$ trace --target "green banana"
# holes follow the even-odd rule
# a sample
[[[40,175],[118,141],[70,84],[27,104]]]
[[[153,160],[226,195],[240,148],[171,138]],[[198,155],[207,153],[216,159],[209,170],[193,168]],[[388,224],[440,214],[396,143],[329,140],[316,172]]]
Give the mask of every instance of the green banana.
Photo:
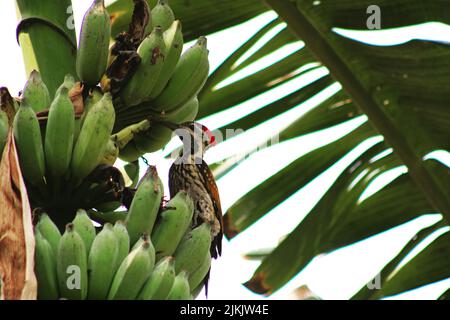
[[[120,149],[123,149],[129,142],[133,140],[134,137],[137,133],[145,131],[149,129],[150,128],[150,124],[148,120],[144,120],[142,121],[134,124],[127,127],[126,127],[117,133],[115,133],[112,137],[112,138]]]
[[[106,147],[105,152],[101,160],[100,159],[100,164],[103,164],[113,166],[117,159],[119,155],[120,151],[118,146],[113,138],[111,138],[108,142]]]
[[[115,268],[117,269],[125,258],[126,258],[130,250],[130,240],[129,235],[124,222],[119,220],[114,225],[113,231],[115,234],[118,240],[118,255],[117,262]]]
[[[158,259],[164,256],[169,256],[173,255],[175,251],[189,227],[191,223],[193,215],[194,207],[193,201],[185,191],[181,191],[166,204],[167,209],[161,213],[160,218],[157,225],[156,225],[152,235],[152,241],[155,247],[157,258]]]
[[[161,27],[163,31],[167,30],[171,26],[175,19],[175,17],[174,13],[170,7],[169,5],[169,1],[167,0],[159,0],[156,6],[151,10],[152,22],[153,26],[157,27]]]
[[[57,92],[61,90],[62,88],[66,88],[70,95],[70,91],[74,88],[75,84],[76,83],[74,78],[71,74],[67,74],[64,78],[64,80],[62,84],[57,90]]]
[[[157,5],[158,1],[159,0],[147,0],[148,4],[149,4],[149,8],[152,9]]]
[[[148,243],[148,247],[149,246],[147,251],[150,257],[151,265],[152,270],[155,264],[155,249],[148,235],[147,234],[143,234],[135,244],[132,248],[131,251],[132,251],[138,248],[144,243]]]
[[[88,111],[90,110],[93,105],[101,99],[103,95],[99,88],[96,87],[91,90],[90,90],[88,95],[83,104],[83,111],[81,115],[76,115],[79,117],[75,119],[74,140],[74,145],[78,139],[79,135],[85,119]],[[77,85],[82,85],[79,83],[77,83]],[[70,96],[70,92],[69,90],[69,94]]]
[[[138,160],[144,153],[143,153],[138,150],[134,141],[130,141],[125,147],[120,150],[119,158],[123,161],[126,162],[134,162]]]
[[[88,286],[87,261],[86,249],[83,240],[75,230],[74,225],[70,223],[66,226],[66,230],[61,239],[57,254],[56,263],[57,261],[57,273],[60,295],[64,298],[72,300],[84,300],[87,295]]]
[[[201,266],[210,249],[211,241],[211,228],[209,224],[205,223],[197,227],[188,233],[182,241],[174,253],[175,261],[175,269],[177,273],[183,270],[191,274]]]
[[[145,132],[142,132],[135,135],[134,139],[135,145],[138,151],[142,154],[155,152],[161,149],[169,143],[172,138],[173,131],[162,125],[155,122],[150,129]]]
[[[176,276],[172,287],[168,295],[167,299],[170,300],[192,300],[191,296],[187,272],[183,271]]]
[[[114,276],[118,266],[117,261],[119,253],[118,240],[114,232],[112,224],[106,223],[103,228],[96,237],[92,245],[88,260],[89,285],[87,298],[91,300],[95,300],[106,299]]]
[[[126,223],[131,243],[134,244],[139,239],[142,234],[150,235],[152,231],[160,206],[162,198],[164,194],[162,183],[154,166],[150,166],[140,182],[132,202],[127,216]]]
[[[196,288],[203,283],[209,272],[211,265],[211,256],[210,252],[208,252],[199,268],[194,271],[193,272],[193,273],[189,275],[189,282],[190,288]]]
[[[43,237],[49,242],[55,255],[58,251],[58,249],[61,237],[61,234],[58,228],[51,219],[46,213],[42,213],[39,218],[39,220],[37,224],[36,225],[36,230],[38,230]]]
[[[148,100],[150,95],[158,80],[163,66],[166,53],[166,48],[163,36],[163,33],[160,27],[156,27],[150,35],[146,37],[140,45],[137,51],[141,58],[141,62],[132,76],[121,92],[121,98],[127,107],[131,107],[139,104],[144,101]]]
[[[161,111],[168,112],[175,109],[180,106],[185,104],[199,93],[207,79],[209,71],[209,66],[207,45],[207,41],[205,37],[200,37],[196,44],[190,48],[182,55],[174,72],[168,84],[159,96],[152,103],[153,108],[157,111]]]
[[[127,211],[114,211],[115,209],[111,211],[101,211],[100,209],[96,208],[96,210],[89,210],[88,213],[89,217],[95,221],[102,224],[107,223],[115,224],[117,221],[121,220],[125,220],[127,213]]]
[[[138,297],[139,300],[165,300],[167,297],[171,289],[175,279],[175,273],[173,261],[173,257],[166,257],[156,264],[152,273],[147,281],[144,285]]]
[[[127,163],[124,167],[124,169],[126,174],[131,182],[131,184],[129,187],[133,188],[137,185],[139,177],[139,161],[133,161],[135,162]]]
[[[23,99],[20,107],[15,116],[13,125],[14,131],[14,135],[19,155],[20,165],[24,178],[30,183],[41,189],[45,189],[44,174],[45,176],[45,160],[43,144],[42,143],[40,127],[37,117],[28,100]]]
[[[94,226],[86,211],[82,209],[78,210],[74,219],[72,222],[75,230],[80,236],[82,238],[85,245],[87,257],[89,255],[90,249],[94,240],[96,236],[96,231]]]
[[[77,52],[76,67],[77,73],[83,83],[85,83],[89,86],[94,86],[98,84],[101,78],[106,71],[109,53],[109,44],[111,32],[110,23],[110,18],[105,6],[104,0],[95,0],[85,15],[83,19],[78,50]]]
[[[50,105],[51,101],[50,94],[38,71],[34,70],[30,74],[29,78],[24,87],[22,95],[22,100],[27,100],[29,104],[36,113],[48,109]]]
[[[92,108],[95,104],[101,100],[103,96],[102,92],[98,88],[94,88],[94,89],[90,91],[88,97],[85,99],[84,104],[84,108],[83,113],[80,119],[80,127],[82,127],[88,113]]]
[[[76,187],[81,183],[83,179],[95,169],[102,159],[113,129],[115,118],[115,111],[112,102],[112,97],[110,93],[106,93],[99,102],[96,103],[88,113],[73,151],[71,167],[72,180]]]
[[[45,300],[55,300],[59,298],[58,283],[56,275],[56,262],[55,253],[50,244],[41,234],[37,229],[35,235],[35,271],[38,284],[38,299]]]
[[[69,92],[66,86],[61,86],[58,90],[55,98],[50,107],[45,134],[45,156],[47,167],[47,172],[49,176],[54,182],[57,181],[66,174],[69,167],[72,156],[73,143],[74,139],[75,115],[73,105],[69,97]]]
[[[9,122],[7,114],[2,110],[0,110],[0,162],[2,157],[4,148],[7,142],[7,140],[9,129]]]
[[[105,202],[100,204],[96,204],[95,207],[95,209],[103,213],[100,214],[104,217],[106,217],[105,213],[112,213],[120,207],[122,206],[122,203],[119,201],[111,201],[109,202]],[[118,220],[122,220],[122,218],[117,218],[117,220],[111,221],[105,221],[108,222],[113,223]],[[119,217],[119,215],[116,215],[116,217]]]
[[[204,287],[204,285],[202,284],[193,289],[191,289],[191,292],[192,300],[194,300],[199,296],[202,291]]]
[[[181,22],[178,20],[173,22],[171,26],[164,33],[164,40],[167,52],[164,60],[164,64],[157,83],[153,89],[149,97],[152,100],[158,96],[164,89],[172,76],[174,72],[178,62],[180,59],[184,44],[182,30]]]
[[[148,241],[144,241],[140,246],[130,252],[120,266],[115,275],[110,289],[108,295],[108,300],[130,300],[135,299],[152,272],[153,268],[149,252],[150,244]]]
[[[196,119],[199,109],[199,101],[197,97],[193,97],[190,101],[178,108],[169,112],[165,113],[166,112],[152,113],[155,118],[160,121],[165,121],[180,124],[186,122],[192,121]]]

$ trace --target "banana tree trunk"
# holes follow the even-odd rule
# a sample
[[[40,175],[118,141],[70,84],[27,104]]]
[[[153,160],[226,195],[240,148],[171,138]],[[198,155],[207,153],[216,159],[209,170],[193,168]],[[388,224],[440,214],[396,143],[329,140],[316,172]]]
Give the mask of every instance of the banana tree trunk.
[[[47,86],[52,97],[53,97],[56,90],[63,81],[65,75],[69,73],[76,77],[76,37],[74,21],[72,11],[72,4],[71,0],[17,0],[17,6],[20,19],[17,29],[17,39],[22,49],[25,66],[27,74],[34,70],[38,70]]]

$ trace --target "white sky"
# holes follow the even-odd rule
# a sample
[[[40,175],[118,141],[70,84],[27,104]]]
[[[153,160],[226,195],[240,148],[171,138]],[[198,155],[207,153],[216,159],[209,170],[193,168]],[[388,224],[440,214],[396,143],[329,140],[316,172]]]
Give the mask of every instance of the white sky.
[[[261,297],[245,289],[241,284],[249,279],[259,263],[242,259],[242,255],[252,250],[276,246],[281,237],[290,232],[316,203],[322,194],[336,178],[338,173],[368,146],[379,140],[375,139],[367,142],[338,163],[334,169],[327,172],[273,210],[256,224],[230,242],[225,241],[223,258],[213,263],[209,299],[260,299]],[[284,288],[273,295],[270,299],[290,299],[292,290],[306,283],[317,294],[325,299],[347,299],[372,278],[403,246],[418,230],[436,221],[437,215],[422,217],[399,227],[356,244],[316,258]],[[342,126],[289,141],[264,150],[252,156],[218,182],[224,211],[244,193],[301,155],[332,140],[337,135],[347,132],[366,119],[362,117]],[[0,53],[0,85],[9,87],[12,94],[16,94],[23,86],[26,80],[20,50],[15,38],[16,25],[14,0],[2,0],[0,4],[0,38],[2,42]],[[280,116],[261,127],[250,130],[246,134],[224,143],[209,151],[206,160],[212,162],[234,154],[238,146],[244,146],[270,135],[327,97],[338,91],[340,87],[336,85],[301,106]],[[267,13],[239,26],[208,37],[212,70],[246,40],[274,17],[274,13]],[[220,114],[203,121],[209,128],[213,129],[281,97],[293,89],[327,73],[326,69],[322,68],[289,82],[270,92]],[[388,31],[373,31],[370,36],[351,33],[352,37],[382,45],[408,41],[413,36],[425,38],[431,34],[438,40],[450,39],[450,27],[440,24],[429,24],[402,30],[398,35]],[[394,297],[398,299],[435,299],[450,286],[450,281],[447,280]],[[263,59],[242,71],[240,78],[270,64],[303,45],[298,42],[278,50],[275,56]],[[170,163],[163,159],[164,152],[148,155],[150,162],[157,165],[159,173],[165,181]],[[82,17],[91,1],[73,0],[77,31]],[[445,163],[450,164],[448,152],[442,151],[436,155]],[[390,176],[378,181],[371,188],[379,189]],[[167,149],[171,149],[179,142],[175,140]],[[342,34],[351,35],[346,30],[337,30]]]

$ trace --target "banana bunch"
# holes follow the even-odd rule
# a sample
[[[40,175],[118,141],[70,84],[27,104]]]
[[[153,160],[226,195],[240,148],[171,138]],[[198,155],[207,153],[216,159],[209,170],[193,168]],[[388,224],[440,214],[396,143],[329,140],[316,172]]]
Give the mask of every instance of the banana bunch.
[[[35,271],[38,282],[38,299],[90,299],[129,300],[133,299],[146,300],[192,300],[202,289],[209,272],[211,260],[210,251],[211,238],[209,225],[204,224],[192,229],[191,224],[194,209],[193,202],[185,192],[180,192],[162,208],[163,188],[155,168],[150,167],[138,186],[129,211],[105,222],[102,218],[109,215],[98,212],[79,210],[71,223],[67,224],[63,235],[47,214],[42,213],[35,227],[36,246],[35,255]],[[98,231],[94,226],[93,219],[102,224]]]
[[[41,79],[38,72],[33,71],[24,89],[18,109],[14,116],[12,126],[22,172],[30,193],[31,202],[33,207],[53,208],[68,207],[68,203],[73,202],[73,208],[90,206],[78,203],[80,196],[92,187],[90,182],[86,180],[96,169],[99,165],[114,162],[118,155],[118,151],[112,143],[111,136],[115,120],[115,111],[112,101],[112,96],[108,93],[103,94],[93,90],[84,101],[79,90],[79,85],[71,75],[67,75],[52,100],[49,98],[48,91]],[[2,151],[5,141],[8,128],[8,118],[3,110],[0,114],[0,146]],[[79,98],[85,107],[81,114],[76,114],[76,108]],[[111,160],[111,153],[115,153],[115,158]]]
[[[116,135],[123,130],[128,130],[127,139],[122,139],[118,146],[112,138],[108,143],[106,156],[102,163],[112,165],[118,157],[127,162],[133,162],[146,153],[154,152],[163,148],[172,138],[172,131],[160,124],[165,120],[177,124],[195,120],[199,107],[197,96],[207,80],[209,69],[207,42],[206,37],[200,37],[197,43],[183,53],[184,42],[181,22],[177,20],[168,0],[135,1],[135,10],[128,31],[119,34],[110,47],[111,32],[110,17],[105,6],[104,0],[95,0],[83,18],[77,52],[76,68],[78,77],[86,88],[98,93],[100,82],[101,92],[109,92],[114,102],[116,117],[113,131]],[[132,127],[147,119],[151,120],[147,129],[130,132]],[[91,168],[83,168],[82,173]],[[76,128],[75,137],[79,133]],[[42,110],[39,106],[36,110]]]
[[[154,152],[163,148],[172,139],[172,131],[159,123],[166,121],[179,124],[185,122],[195,120],[199,110],[199,104],[197,96],[203,87],[208,77],[209,69],[207,42],[206,37],[200,37],[195,45],[183,52],[184,41],[181,22],[177,20],[167,0],[159,0],[152,8],[149,15],[149,20],[145,29],[145,35],[137,47],[136,52],[140,62],[127,76],[125,80],[113,90],[102,82],[103,89],[108,88],[117,93],[116,104],[117,121],[114,130],[119,131],[144,119],[151,119],[150,127],[146,130],[138,133],[125,145],[120,147],[119,157],[123,160],[131,163],[144,154]],[[110,59],[110,69],[114,64],[114,59]],[[132,21],[130,27],[131,31],[134,22]],[[117,39],[116,44],[120,44],[120,39]]]

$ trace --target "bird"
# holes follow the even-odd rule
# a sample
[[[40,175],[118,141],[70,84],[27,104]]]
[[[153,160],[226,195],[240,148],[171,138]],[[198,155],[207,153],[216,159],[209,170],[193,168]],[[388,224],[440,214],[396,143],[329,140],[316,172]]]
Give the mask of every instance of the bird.
[[[193,199],[194,205],[194,213],[192,223],[192,227],[194,228],[206,222],[211,226],[211,234],[212,240],[210,250],[212,258],[216,259],[222,254],[223,222],[222,211],[219,193],[217,185],[211,170],[208,165],[203,159],[203,155],[208,148],[216,144],[214,136],[208,128],[197,122],[192,121],[180,124],[166,123],[163,124],[173,130],[183,143],[183,147],[178,157],[171,166],[169,170],[169,186],[170,196],[173,197],[180,191],[185,191]]]

